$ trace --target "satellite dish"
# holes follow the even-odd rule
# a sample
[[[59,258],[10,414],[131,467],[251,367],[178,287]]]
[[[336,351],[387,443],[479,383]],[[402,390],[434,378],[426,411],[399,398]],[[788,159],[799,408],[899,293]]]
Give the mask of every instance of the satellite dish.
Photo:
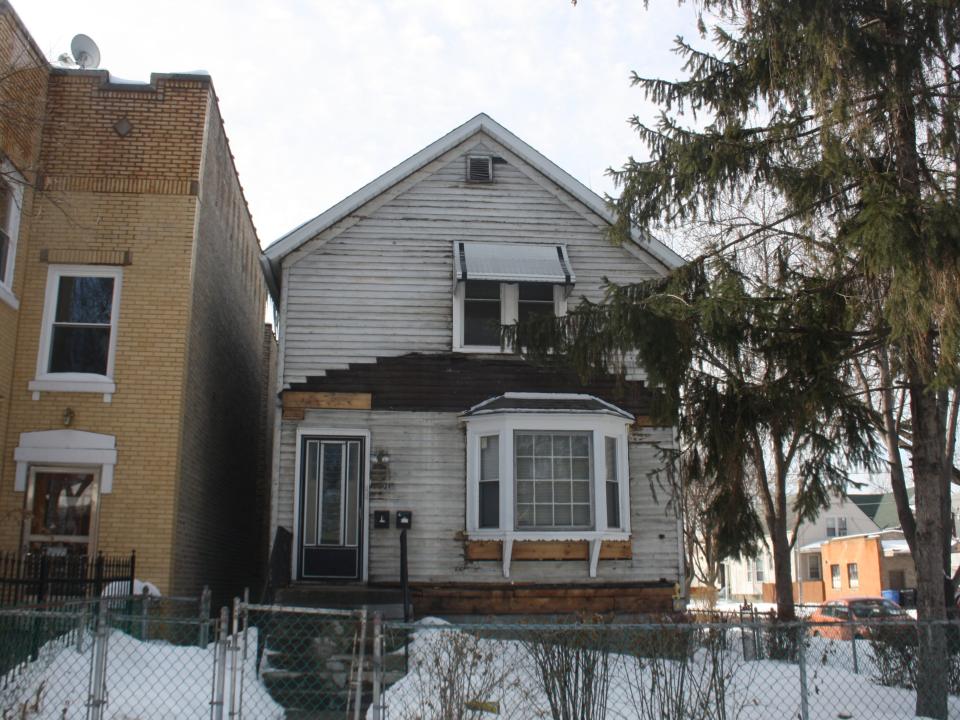
[[[84,34],[78,34],[71,40],[71,52],[76,63],[81,69],[85,69],[89,68],[94,69],[98,67],[100,63],[100,51],[96,44],[91,38]]]

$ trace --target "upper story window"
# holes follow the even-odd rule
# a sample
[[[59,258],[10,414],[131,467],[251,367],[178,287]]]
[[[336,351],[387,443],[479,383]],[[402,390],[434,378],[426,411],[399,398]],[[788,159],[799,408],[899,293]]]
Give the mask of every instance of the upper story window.
[[[38,358],[36,379],[29,384],[32,391],[103,392],[107,401],[114,391],[113,375],[122,269],[118,267],[92,266],[51,266],[48,275]]]
[[[844,517],[828,517],[826,520],[826,531],[827,537],[840,537],[848,535],[847,524],[847,519]]]
[[[455,284],[453,304],[453,349],[460,351],[495,353],[504,352],[500,344],[500,327],[536,317],[561,316],[566,312],[566,297],[575,280],[564,246],[505,243],[478,243],[454,242]]]
[[[0,162],[0,299],[17,309],[19,304],[13,293],[13,277],[20,218],[20,209],[22,201],[22,183],[17,172],[7,160]]]

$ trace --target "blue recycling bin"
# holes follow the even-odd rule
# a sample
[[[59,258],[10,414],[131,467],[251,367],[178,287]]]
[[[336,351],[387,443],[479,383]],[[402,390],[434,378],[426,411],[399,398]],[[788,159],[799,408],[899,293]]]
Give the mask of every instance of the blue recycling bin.
[[[900,590],[889,589],[885,589],[881,591],[882,597],[900,605],[901,595]]]

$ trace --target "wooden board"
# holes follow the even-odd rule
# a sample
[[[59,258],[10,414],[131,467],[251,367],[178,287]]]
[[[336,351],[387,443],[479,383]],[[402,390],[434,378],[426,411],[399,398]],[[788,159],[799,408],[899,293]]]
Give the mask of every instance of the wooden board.
[[[302,420],[306,409],[344,409],[365,410],[371,408],[372,398],[371,393],[316,392],[308,391],[285,391],[282,396],[283,402],[283,419]]]
[[[589,543],[585,541],[514,541],[511,561],[567,560],[587,561],[589,556]],[[502,560],[502,541],[467,541],[465,545],[465,558],[470,561]],[[602,541],[600,560],[628,559],[632,558],[632,549],[630,541]]]
[[[487,586],[447,585],[416,585],[412,587],[415,612],[418,617],[433,614],[462,615],[489,615],[512,614],[520,615],[588,613],[593,614],[610,613],[628,615],[657,614],[673,612],[673,587],[668,585],[652,584],[625,584],[586,586],[515,586],[492,584]]]

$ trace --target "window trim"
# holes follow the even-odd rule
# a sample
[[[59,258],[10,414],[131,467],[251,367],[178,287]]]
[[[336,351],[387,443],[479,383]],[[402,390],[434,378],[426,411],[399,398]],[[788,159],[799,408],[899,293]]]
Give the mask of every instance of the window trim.
[[[32,391],[34,400],[39,399],[40,391],[63,392],[80,392],[103,393],[104,402],[110,402],[116,389],[114,378],[117,336],[119,317],[123,268],[118,266],[51,265],[48,269],[35,378],[28,383],[28,389]],[[48,371],[53,329],[59,290],[59,285],[61,277],[108,277],[114,280],[106,374],[88,373],[53,373]]]
[[[513,348],[496,345],[464,345],[465,315],[465,284],[471,280],[456,281],[453,296],[453,331],[452,348],[453,352],[484,354],[514,354]],[[500,287],[501,325],[514,325],[519,319],[519,283],[502,281]],[[554,317],[563,317],[567,311],[567,294],[565,286],[553,283]],[[490,280],[480,280],[484,282],[498,282]]]
[[[503,541],[504,576],[509,577],[510,556],[513,542],[542,540],[587,541],[591,543],[591,578],[596,576],[596,560],[593,547],[598,554],[601,541],[629,541],[631,530],[630,505],[630,474],[628,456],[628,431],[630,422],[623,418],[599,413],[525,412],[520,411],[463,418],[466,425],[466,492],[465,523],[467,540]],[[515,506],[516,484],[514,458],[514,438],[516,430],[592,432],[592,449],[591,511],[592,529],[522,530],[515,527]],[[499,435],[499,517],[499,528],[479,528],[480,437]],[[608,528],[606,508],[606,454],[595,449],[603,446],[605,437],[616,437],[619,487],[620,528]]]
[[[3,158],[0,164],[0,182],[6,184],[10,194],[10,211],[8,217],[8,227],[4,230],[9,240],[5,273],[6,277],[0,277],[0,300],[6,303],[15,310],[19,309],[19,300],[13,292],[13,286],[23,199],[23,190],[25,182],[21,175],[7,158]]]

